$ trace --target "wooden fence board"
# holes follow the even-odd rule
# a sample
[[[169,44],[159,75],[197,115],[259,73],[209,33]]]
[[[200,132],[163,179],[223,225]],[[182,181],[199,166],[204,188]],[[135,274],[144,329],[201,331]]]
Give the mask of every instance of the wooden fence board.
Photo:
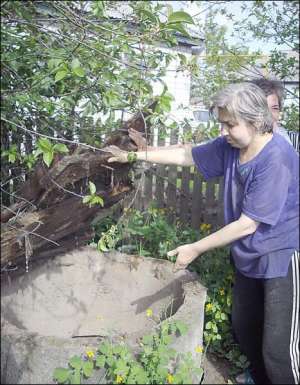
[[[216,211],[217,202],[215,198],[215,186],[216,180],[214,179],[206,182],[205,201],[205,202],[204,223],[214,224],[215,220],[214,221],[215,214],[214,216],[215,209]]]
[[[166,206],[165,195],[165,184],[166,186],[165,178],[167,177],[166,168],[164,165],[156,165],[154,168],[154,172],[156,176],[155,193],[155,200],[159,208],[163,208]],[[165,138],[160,138],[159,136],[158,141],[158,146],[164,146],[165,142]]]
[[[202,181],[203,179],[199,172],[197,171],[195,166],[194,172],[193,185],[192,201],[191,216],[191,226],[195,229],[199,229],[200,224],[203,220],[202,215],[203,204],[202,187]]]
[[[143,207],[148,207],[149,203],[153,200],[152,188],[153,190],[153,172],[149,169],[145,171],[145,176],[143,188]]]
[[[179,216],[180,220],[184,223],[189,223],[190,219],[190,206],[191,200],[190,187],[189,185],[191,176],[189,167],[184,167],[182,168],[181,177],[181,190],[182,194],[180,195]]]
[[[168,182],[166,194],[167,201],[166,203],[168,210],[168,218],[171,223],[175,220],[177,208],[177,187],[176,189],[177,183],[177,166],[170,165],[169,167],[168,165]],[[171,132],[170,139],[170,143],[171,145],[179,143],[178,142],[178,133],[174,130],[172,131]]]
[[[224,178],[222,177],[218,179],[219,183],[219,187],[218,202],[218,217],[217,222],[218,226],[222,226],[224,223],[224,183]]]

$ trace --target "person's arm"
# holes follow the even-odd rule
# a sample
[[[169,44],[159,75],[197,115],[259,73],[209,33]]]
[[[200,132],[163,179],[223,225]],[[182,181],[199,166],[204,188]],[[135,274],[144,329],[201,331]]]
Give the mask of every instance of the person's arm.
[[[136,160],[144,161],[152,163],[185,166],[193,166],[194,164],[192,153],[192,149],[189,145],[184,147],[167,149],[167,147],[160,150],[148,151],[138,151],[133,153],[136,154]],[[130,161],[128,158],[128,152],[122,150],[115,146],[108,146],[105,150],[112,153],[112,157],[108,159],[108,163],[115,162],[126,163]]]
[[[225,246],[239,239],[254,233],[259,225],[259,223],[243,214],[242,213],[239,219],[225,226],[221,229],[198,241],[194,243],[180,246],[173,250],[168,252],[168,256],[177,256],[175,267],[176,270],[184,269],[195,259],[201,254],[215,248]]]

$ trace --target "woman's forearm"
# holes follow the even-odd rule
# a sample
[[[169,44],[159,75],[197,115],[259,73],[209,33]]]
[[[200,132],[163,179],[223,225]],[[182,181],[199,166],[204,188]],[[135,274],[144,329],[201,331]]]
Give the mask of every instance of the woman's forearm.
[[[212,249],[228,245],[237,240],[251,234],[255,232],[259,224],[259,223],[246,216],[243,213],[239,219],[225,226],[219,230],[200,240],[194,243],[194,246],[200,254]]]
[[[191,147],[174,148],[170,148],[166,147],[165,149],[161,148],[159,150],[149,151],[140,151],[136,152],[137,160],[139,160],[154,163],[162,164],[166,164],[184,166],[193,166],[194,164],[192,156]]]

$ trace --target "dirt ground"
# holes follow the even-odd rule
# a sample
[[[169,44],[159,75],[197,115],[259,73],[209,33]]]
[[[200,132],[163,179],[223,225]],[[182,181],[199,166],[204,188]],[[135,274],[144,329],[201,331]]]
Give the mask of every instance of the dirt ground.
[[[230,368],[231,368],[230,364],[227,360],[219,358],[212,354],[207,353],[203,361],[204,375],[203,384],[232,384],[232,378],[230,375]]]

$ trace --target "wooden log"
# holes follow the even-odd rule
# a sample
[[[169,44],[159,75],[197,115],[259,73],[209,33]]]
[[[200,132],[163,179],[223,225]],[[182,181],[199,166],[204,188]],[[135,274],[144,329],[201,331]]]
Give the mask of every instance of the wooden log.
[[[126,150],[136,150],[136,146],[128,136],[128,128],[132,127],[143,133],[145,129],[145,118],[150,112],[149,108],[142,116],[140,112],[134,116],[108,138],[103,148],[96,150],[81,146],[72,146],[68,155],[56,155],[49,169],[40,161],[29,178],[20,188],[17,192],[19,199],[16,203],[1,212],[1,271],[11,264],[22,263],[29,258],[33,261],[40,256],[46,258],[82,245],[88,240],[92,238],[92,229],[91,224],[96,217],[104,217],[110,214],[110,208],[122,199],[134,189],[129,174],[131,164],[107,163],[108,158],[112,155],[105,148],[109,145],[116,145]],[[96,185],[96,194],[102,197],[104,201],[104,207],[98,205],[90,207],[82,202],[84,196],[89,195],[89,180]],[[156,107],[153,103],[151,108]]]

